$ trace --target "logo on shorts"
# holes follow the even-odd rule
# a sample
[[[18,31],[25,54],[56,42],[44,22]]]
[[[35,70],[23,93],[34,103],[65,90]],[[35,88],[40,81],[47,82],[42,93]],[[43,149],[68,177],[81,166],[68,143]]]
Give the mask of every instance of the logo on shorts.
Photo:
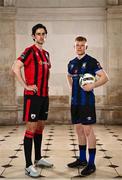
[[[93,117],[88,117],[86,118],[90,121],[92,118]]]
[[[31,119],[35,119],[36,118],[36,114],[31,114]]]

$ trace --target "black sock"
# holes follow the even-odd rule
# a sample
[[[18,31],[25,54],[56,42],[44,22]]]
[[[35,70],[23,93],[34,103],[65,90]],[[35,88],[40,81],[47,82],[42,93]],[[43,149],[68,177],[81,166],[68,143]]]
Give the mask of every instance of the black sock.
[[[41,158],[41,151],[42,137],[42,131],[36,131],[34,135],[34,139],[35,153],[35,160],[40,160]]]
[[[34,134],[31,132],[26,130],[24,138],[24,151],[26,164],[26,168],[30,166],[31,164],[32,166],[31,154],[32,156],[32,141]]]

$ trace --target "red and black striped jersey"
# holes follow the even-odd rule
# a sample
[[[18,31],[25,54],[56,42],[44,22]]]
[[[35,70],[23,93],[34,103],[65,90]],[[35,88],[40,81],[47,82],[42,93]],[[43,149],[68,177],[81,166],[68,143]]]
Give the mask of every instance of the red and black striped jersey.
[[[41,96],[48,96],[48,85],[49,73],[49,69],[51,66],[49,58],[49,53],[43,49],[42,50],[38,49],[35,45],[33,45],[29,47],[25,49],[25,50],[21,55],[21,56],[16,59],[20,60],[22,63],[23,61],[24,67],[25,80],[28,86],[29,85],[37,85],[38,89],[36,95]],[[27,95],[34,95],[36,94],[32,91],[24,90],[24,94]]]

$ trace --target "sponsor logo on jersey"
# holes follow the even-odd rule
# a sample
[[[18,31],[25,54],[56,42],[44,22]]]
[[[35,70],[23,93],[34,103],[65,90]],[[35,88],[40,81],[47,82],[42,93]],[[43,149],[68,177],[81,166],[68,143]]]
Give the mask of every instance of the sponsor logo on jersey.
[[[48,65],[50,63],[46,62],[43,62],[41,59],[39,62],[40,65],[44,64]]]
[[[43,64],[42,60],[40,60],[39,63],[41,66]]]

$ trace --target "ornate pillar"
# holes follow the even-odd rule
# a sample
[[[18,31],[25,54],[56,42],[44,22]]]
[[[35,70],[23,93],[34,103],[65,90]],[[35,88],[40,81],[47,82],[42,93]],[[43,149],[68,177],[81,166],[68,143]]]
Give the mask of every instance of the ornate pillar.
[[[4,0],[4,6],[10,6],[8,7],[12,6],[15,6],[16,2],[16,0]]]
[[[13,7],[0,7],[0,51],[0,124],[6,125],[9,124],[15,124],[17,120],[17,108],[16,104],[15,85],[15,80],[13,75],[12,77],[11,68],[12,64],[15,59],[15,51],[16,53],[15,44],[15,14],[16,16],[15,8]]]
[[[107,122],[109,122],[112,124],[122,124],[121,117],[122,119],[122,82],[121,78],[122,74],[122,37],[121,39],[122,33],[122,7],[120,6],[111,6],[113,7],[109,7],[107,11],[107,31],[108,51],[107,49],[108,55],[108,60],[109,78],[110,78],[109,85],[107,90],[108,98],[108,103],[110,110],[108,114],[107,115]]]
[[[107,4],[110,5],[118,5],[119,4],[119,0],[107,0]]]
[[[3,4],[3,0],[0,0],[0,6],[3,6],[4,2]]]

